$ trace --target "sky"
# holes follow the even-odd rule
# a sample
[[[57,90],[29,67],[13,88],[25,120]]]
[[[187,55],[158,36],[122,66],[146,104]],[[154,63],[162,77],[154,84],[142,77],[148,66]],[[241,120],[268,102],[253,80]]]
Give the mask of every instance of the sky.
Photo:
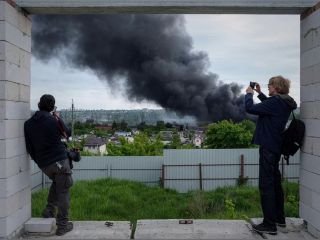
[[[300,100],[300,20],[298,15],[185,15],[185,24],[187,31],[193,39],[193,47],[195,51],[203,51],[208,54],[210,61],[209,71],[219,75],[219,80],[228,83],[235,82],[243,86],[243,95],[250,81],[259,82],[263,92],[267,93],[267,83],[272,76],[281,75],[291,80],[290,94],[299,104]],[[56,99],[56,106],[60,109],[70,108],[72,99],[77,109],[140,109],[145,108],[160,109],[161,107],[151,102],[132,102],[121,89],[111,89],[105,82],[99,80],[95,74],[89,70],[73,69],[65,65],[55,58],[47,63],[43,63],[32,56],[31,83],[31,109],[37,109],[37,104],[41,95],[47,93],[54,95]]]

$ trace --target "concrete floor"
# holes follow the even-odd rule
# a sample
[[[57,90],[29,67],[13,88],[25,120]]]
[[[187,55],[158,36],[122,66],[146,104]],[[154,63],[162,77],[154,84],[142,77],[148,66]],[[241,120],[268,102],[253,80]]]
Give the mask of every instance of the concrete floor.
[[[278,234],[274,236],[266,234],[262,235],[262,236],[253,232],[250,224],[243,220],[192,220],[192,223],[188,224],[180,224],[178,219],[158,220],[138,220],[136,230],[134,234],[134,239],[220,239],[246,239],[250,240],[259,239],[275,239],[306,240],[315,239],[306,230],[302,220],[294,218],[287,218],[287,228],[278,228]],[[132,230],[129,222],[125,221],[114,221],[113,226],[109,227],[105,226],[105,221],[76,221],[74,224],[74,230],[61,237],[55,236],[46,236],[38,234],[28,235],[24,236],[24,239],[64,239],[130,239]],[[261,219],[251,219],[251,222],[256,223],[261,222]]]

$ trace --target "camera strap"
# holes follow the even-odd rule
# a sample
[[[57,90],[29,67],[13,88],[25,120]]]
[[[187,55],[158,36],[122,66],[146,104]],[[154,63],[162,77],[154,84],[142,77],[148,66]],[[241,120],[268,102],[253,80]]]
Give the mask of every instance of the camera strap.
[[[68,142],[68,138],[66,132],[64,128],[64,126],[59,117],[55,115],[54,116],[57,122],[58,127],[60,132],[64,139],[65,138]]]

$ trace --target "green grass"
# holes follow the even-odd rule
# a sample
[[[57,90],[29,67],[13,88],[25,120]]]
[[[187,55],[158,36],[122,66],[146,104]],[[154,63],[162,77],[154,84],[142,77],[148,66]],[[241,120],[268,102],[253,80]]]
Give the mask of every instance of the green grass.
[[[78,181],[71,189],[71,201],[70,220],[127,220],[134,222],[138,219],[158,219],[191,218],[214,219],[244,219],[261,216],[260,202],[258,189],[254,187],[243,186],[239,187],[226,187],[207,192],[195,191],[184,194],[178,193],[173,190],[164,189],[157,187],[149,187],[143,184],[129,181],[110,179],[101,179],[103,180],[85,181]],[[285,210],[286,216],[293,217],[298,217],[298,205],[299,199],[298,192],[298,184],[284,182],[284,189],[286,193],[285,202]],[[47,188],[32,195],[32,217],[40,217],[42,209],[45,207],[48,190]]]

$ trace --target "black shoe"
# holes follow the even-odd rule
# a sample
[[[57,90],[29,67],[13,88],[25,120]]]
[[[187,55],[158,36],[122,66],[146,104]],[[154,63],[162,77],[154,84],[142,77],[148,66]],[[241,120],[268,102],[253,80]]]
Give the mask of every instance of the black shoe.
[[[276,226],[272,227],[273,226],[266,226],[266,225],[262,223],[257,225],[253,224],[252,226],[252,229],[257,232],[261,234],[263,233],[272,234],[270,235],[275,235],[277,234],[277,230]]]
[[[284,222],[276,222],[276,225],[283,228],[286,228],[286,223]]]
[[[45,218],[55,218],[55,213],[54,209],[53,211],[46,208],[45,208],[42,213],[42,217]]]
[[[276,220],[276,225],[280,227],[285,228],[286,227],[286,223],[285,218],[280,219],[282,220]]]
[[[63,226],[58,226],[57,231],[56,229],[56,234],[57,236],[61,236],[67,233],[68,232],[70,232],[73,228],[73,224],[72,222],[68,222],[67,225]]]

